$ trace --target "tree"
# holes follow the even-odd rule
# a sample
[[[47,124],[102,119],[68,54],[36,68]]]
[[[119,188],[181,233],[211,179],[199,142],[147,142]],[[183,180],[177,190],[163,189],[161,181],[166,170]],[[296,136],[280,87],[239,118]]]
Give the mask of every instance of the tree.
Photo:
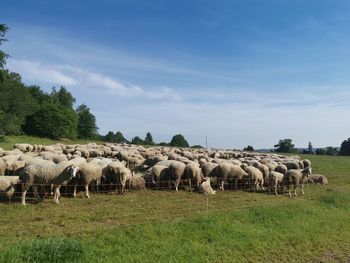
[[[115,136],[113,132],[111,131],[109,131],[103,138],[104,140],[109,142],[113,142],[114,136]]]
[[[313,147],[311,142],[309,142],[308,145],[308,152],[309,154],[313,154],[314,152],[313,151]]]
[[[349,139],[343,141],[340,148],[340,155],[346,156],[350,156],[350,138],[347,138]]]
[[[144,144],[149,145],[154,145],[155,143],[153,142],[153,138],[150,132],[147,132],[146,136],[144,140]]]
[[[24,126],[24,131],[29,134],[38,136],[47,137],[55,139],[64,138],[70,138],[74,139],[77,135],[77,130],[78,118],[76,112],[70,109],[69,109],[55,105],[45,105],[38,110],[38,111],[31,115],[27,117],[26,122]]]
[[[65,87],[61,86],[58,92],[54,86],[52,89],[52,91],[50,95],[52,103],[53,104],[58,104],[70,109],[73,109],[73,105],[75,101],[75,99],[72,95]]]
[[[7,40],[5,37],[6,31],[7,33],[8,27],[4,24],[0,24],[0,45]],[[0,50],[0,69],[3,69],[6,63],[6,59],[8,56],[4,51]]]
[[[242,150],[244,151],[254,151],[254,148],[250,145],[249,145]]]
[[[328,146],[330,147],[326,147],[326,155],[337,155],[338,153],[338,149],[336,147]]]
[[[274,145],[275,149],[275,152],[290,153],[296,152],[296,149],[294,148],[294,144],[293,144],[291,139],[282,139],[284,140],[279,140],[278,144]]]
[[[145,140],[144,142],[139,136],[137,136],[133,138],[131,142],[133,144],[137,145],[141,145],[145,144]]]
[[[113,142],[122,143],[128,143],[128,141],[124,138],[123,134],[119,131],[118,130],[114,136],[113,141]]]
[[[97,131],[98,129],[96,125],[96,119],[94,115],[90,113],[90,109],[84,104],[79,105],[76,110],[78,117],[77,133],[79,138],[88,139],[95,138],[97,135]]]
[[[317,155],[326,155],[326,150],[322,148],[318,148],[318,150],[317,148],[315,152],[316,154]]]
[[[170,146],[177,147],[189,147],[189,144],[188,143],[182,134],[178,134],[173,136],[171,142],[170,141]]]

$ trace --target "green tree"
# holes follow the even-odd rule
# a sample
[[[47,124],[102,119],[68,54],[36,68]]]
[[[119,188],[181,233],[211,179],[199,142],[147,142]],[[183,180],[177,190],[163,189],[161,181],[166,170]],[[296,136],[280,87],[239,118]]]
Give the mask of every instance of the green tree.
[[[133,138],[131,142],[133,144],[137,145],[141,145],[145,144],[145,140],[144,142],[139,136],[137,136]]]
[[[171,142],[170,141],[170,146],[177,147],[189,147],[189,145],[187,141],[182,134],[178,134],[173,136]]]
[[[128,143],[128,140],[125,139],[123,135],[120,131],[117,131],[115,135],[114,134],[113,142],[122,143]]]
[[[109,131],[103,138],[103,140],[110,142],[113,142],[114,136],[115,136],[113,132],[111,131]]]
[[[244,151],[254,151],[254,150],[253,146],[249,145],[242,150]]]
[[[65,108],[61,106],[55,105],[45,105],[32,115],[28,116],[24,128],[25,132],[32,135],[53,138],[53,139],[66,138],[71,138],[73,139],[77,137],[77,130],[78,118],[76,112],[70,109]]]
[[[70,109],[73,109],[73,105],[75,101],[75,99],[72,95],[65,87],[61,86],[58,92],[55,87],[53,87],[50,95],[52,103],[53,104],[58,104]]]
[[[314,153],[312,144],[310,141],[308,144],[308,152],[309,154],[313,154]]]
[[[329,155],[337,155],[338,153],[338,149],[336,147],[328,146],[330,147],[326,147],[326,154]]]
[[[326,155],[326,150],[322,148],[318,148],[318,150],[317,148],[315,152],[316,154],[317,155]]]
[[[350,156],[350,138],[347,138],[349,139],[343,141],[340,148],[340,155],[346,156]]]
[[[78,117],[77,133],[79,138],[88,139],[95,138],[97,135],[97,131],[98,129],[96,125],[96,120],[95,116],[91,113],[89,108],[84,104],[79,105],[76,110]]]
[[[5,37],[6,31],[7,33],[8,27],[4,24],[0,24],[0,45],[7,40]],[[8,56],[4,51],[0,50],[0,69],[3,69],[6,63],[6,59]]]
[[[150,132],[147,132],[146,136],[144,140],[144,144],[149,145],[154,145],[155,143],[153,142],[153,138]]]
[[[296,152],[296,150],[294,144],[293,144],[291,139],[282,139],[284,140],[279,140],[278,144],[274,145],[275,149],[275,152],[290,153]]]

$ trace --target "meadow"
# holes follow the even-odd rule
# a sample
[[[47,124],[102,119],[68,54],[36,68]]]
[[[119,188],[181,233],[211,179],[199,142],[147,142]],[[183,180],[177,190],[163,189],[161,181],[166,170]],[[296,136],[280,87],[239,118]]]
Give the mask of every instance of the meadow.
[[[18,202],[10,203],[4,202],[0,203],[0,262],[350,262],[350,157],[305,155],[301,157],[312,160],[313,172],[326,175],[329,181],[328,186],[310,185],[305,187],[305,195],[301,197],[276,196],[266,193],[254,193],[242,191],[218,191],[216,195],[206,197],[198,193],[182,190],[178,193],[166,190],[148,190],[129,192],[123,195],[99,193],[92,194],[91,199],[84,198],[81,194],[77,198],[63,197],[59,206],[53,204],[51,197],[35,204],[28,204],[25,208]]]

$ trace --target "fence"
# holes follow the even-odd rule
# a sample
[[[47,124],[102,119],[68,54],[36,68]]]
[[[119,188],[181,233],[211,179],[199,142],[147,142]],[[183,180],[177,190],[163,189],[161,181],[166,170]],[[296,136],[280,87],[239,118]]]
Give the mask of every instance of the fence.
[[[38,185],[39,194],[44,198],[38,201],[34,196],[33,187],[28,191],[26,201],[29,205],[22,207],[21,203],[21,190],[17,189],[15,198],[10,203],[4,198],[0,204],[0,233],[5,233],[6,225],[10,223],[20,233],[24,230],[40,228],[52,234],[59,232],[68,233],[74,233],[84,231],[94,231],[98,228],[107,230],[117,226],[167,221],[199,216],[204,216],[217,213],[234,211],[246,208],[265,206],[276,206],[288,203],[307,202],[320,198],[330,189],[328,186],[312,185],[305,184],[305,196],[289,198],[286,193],[275,196],[274,192],[269,190],[251,191],[254,185],[247,185],[243,188],[231,189],[226,185],[225,191],[218,190],[216,195],[203,195],[194,190],[190,191],[186,181],[182,181],[179,192],[175,192],[174,188],[169,189],[169,185],[173,185],[175,181],[167,181],[161,183],[157,189],[139,190],[128,190],[123,194],[116,194],[117,185],[105,184],[99,186],[98,190],[91,188],[91,199],[85,198],[83,192],[79,192],[77,198],[72,198],[73,189],[71,185],[60,187],[61,194],[60,205],[55,205],[50,194],[50,185]],[[78,185],[79,189],[83,190],[83,185]],[[81,227],[76,227],[78,221]]]

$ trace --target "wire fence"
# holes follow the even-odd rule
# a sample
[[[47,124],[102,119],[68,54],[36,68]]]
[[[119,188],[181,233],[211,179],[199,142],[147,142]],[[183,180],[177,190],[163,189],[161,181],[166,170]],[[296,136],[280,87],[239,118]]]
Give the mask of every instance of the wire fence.
[[[179,192],[175,192],[174,187],[175,181],[160,181],[156,188],[147,185],[147,189],[134,190],[127,187],[125,193],[120,194],[118,184],[103,184],[90,186],[91,199],[85,198],[84,185],[76,185],[78,189],[78,194],[76,198],[73,197],[74,185],[60,186],[60,206],[53,203],[54,198],[51,192],[52,184],[42,184],[34,185],[38,188],[39,200],[36,197],[33,185],[27,193],[26,199],[27,207],[21,208],[22,185],[18,185],[10,202],[4,197],[0,204],[0,235],[6,232],[6,224],[17,222],[15,228],[20,233],[24,227],[29,231],[32,227],[34,232],[36,227],[43,227],[48,234],[60,232],[67,233],[80,233],[84,231],[94,231],[98,228],[107,230],[118,226],[158,222],[210,215],[217,213],[236,211],[247,208],[267,206],[275,206],[316,200],[325,195],[327,191],[336,189],[326,186],[306,184],[304,188],[305,195],[290,198],[286,190],[277,197],[271,187],[265,186],[265,190],[256,190],[255,184],[245,184],[236,189],[234,185],[226,184],[225,191],[219,190],[214,195],[202,195],[195,186],[190,189],[186,180],[181,180]],[[74,227],[77,221],[85,223],[83,228]],[[213,188],[219,189],[214,183]]]

